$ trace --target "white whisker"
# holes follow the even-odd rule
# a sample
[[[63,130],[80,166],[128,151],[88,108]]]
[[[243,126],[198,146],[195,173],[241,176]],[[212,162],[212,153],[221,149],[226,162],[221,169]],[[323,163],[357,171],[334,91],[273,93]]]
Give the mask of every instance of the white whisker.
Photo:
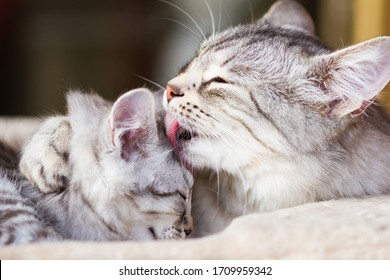
[[[244,199],[243,212],[245,214],[247,210],[247,192],[246,192],[248,188],[244,185],[245,182],[243,174],[240,167],[239,166],[235,159],[236,157],[232,153],[232,152],[236,153],[236,146],[228,142],[220,135],[213,132],[214,136],[219,140],[222,145],[226,146],[226,150],[230,157],[233,163],[238,171],[238,174],[240,178],[243,185],[243,189],[242,190],[244,195]],[[238,141],[240,143],[246,145],[244,140],[242,139],[236,134],[227,129],[220,123],[216,120],[216,123],[214,123],[218,128],[223,130]]]
[[[345,46],[343,39],[341,35],[339,35],[339,39],[341,43],[342,48],[346,47]]]
[[[254,14],[253,7],[251,1],[252,0],[248,0],[249,5],[251,14],[251,22],[255,21],[254,20]]]
[[[222,130],[237,141],[239,145],[240,144],[246,146],[247,144],[247,142],[239,136],[239,134],[234,133],[228,129],[225,128],[217,119],[213,118],[215,121],[214,125],[218,127],[217,128]]]
[[[226,151],[231,159],[232,162],[235,166],[238,172],[238,174],[244,187],[241,191],[243,192],[244,197],[243,214],[247,213],[246,212],[247,204],[247,189],[244,185],[245,180],[242,172],[241,169],[235,159],[236,157],[232,152],[236,153],[235,147],[234,147],[221,136],[213,131],[211,136],[213,136],[220,141],[221,144],[226,147]],[[218,178],[218,193],[219,191],[219,177]],[[218,173],[217,176],[219,176],[220,175]]]
[[[217,202],[217,209],[219,209],[219,204],[220,188],[220,177],[218,167],[216,171],[217,177],[217,195],[218,193],[217,199],[218,197]]]
[[[207,0],[204,0],[205,3],[207,7],[208,11],[210,15],[212,26],[212,35],[214,38],[215,32],[215,23],[214,16],[212,12],[211,8]]]
[[[215,171],[217,178],[217,190],[215,191],[217,195],[217,209],[219,209],[219,205],[220,191],[220,182],[219,169],[217,161],[217,159],[215,159],[214,166]],[[212,147],[212,144],[210,142],[208,138],[205,138],[206,141],[209,146]]]
[[[197,35],[197,33],[192,29],[188,26],[177,20],[168,18],[161,18],[159,19],[170,21],[178,24],[185,28],[195,35]]]
[[[232,20],[232,19],[229,14],[227,10],[225,5],[222,5],[223,7],[224,12],[227,18],[228,18],[229,24],[231,27],[233,25]]]
[[[137,74],[133,74],[139,78],[144,80],[160,88],[161,89],[165,90],[165,88],[156,82],[153,81],[147,78]]]
[[[222,31],[221,30],[221,26],[222,10],[222,0],[219,0],[219,11],[218,26],[218,32]]]
[[[219,140],[221,144],[225,146],[227,148],[226,151],[228,155],[229,155],[237,170],[239,175],[243,182],[244,182],[244,178],[240,168],[236,160],[236,156],[238,155],[236,150],[234,146],[233,146],[229,143],[219,134],[218,134],[214,131],[209,131],[208,135],[209,134],[212,137],[214,137]],[[233,152],[236,153],[236,155],[233,154]]]
[[[162,0],[157,0],[159,1],[172,6],[174,7],[183,13],[193,22],[200,32],[204,40],[206,40],[206,37],[203,31],[199,25],[191,15],[189,14],[184,10],[178,6],[168,1]]]
[[[212,188],[203,186],[199,188],[203,189],[208,190],[212,192],[217,194],[217,197],[221,196],[222,197],[220,194],[221,193],[219,193],[215,190]]]

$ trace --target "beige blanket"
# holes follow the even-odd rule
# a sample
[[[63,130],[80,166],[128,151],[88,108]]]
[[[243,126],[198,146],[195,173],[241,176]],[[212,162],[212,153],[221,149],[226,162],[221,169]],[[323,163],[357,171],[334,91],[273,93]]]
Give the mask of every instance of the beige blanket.
[[[226,230],[218,234],[204,238],[165,242],[106,242],[102,243],[86,242],[68,242],[52,244],[37,244],[25,246],[12,246],[0,247],[0,259],[390,259],[390,195],[360,199],[344,199],[308,204],[288,209],[284,209],[270,213],[253,214],[236,219]]]

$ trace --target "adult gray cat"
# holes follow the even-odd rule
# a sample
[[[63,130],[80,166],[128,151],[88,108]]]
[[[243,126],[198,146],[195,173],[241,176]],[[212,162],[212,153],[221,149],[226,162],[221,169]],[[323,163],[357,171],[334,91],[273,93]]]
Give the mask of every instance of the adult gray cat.
[[[390,122],[379,106],[371,105],[374,99],[390,80],[390,37],[381,37],[333,52],[321,43],[315,35],[313,22],[304,8],[294,1],[278,1],[259,22],[234,27],[211,37],[204,42],[196,55],[177,77],[169,81],[165,93],[165,106],[168,111],[166,120],[169,136],[183,162],[195,171],[193,210],[195,235],[205,235],[222,229],[236,217],[248,213],[274,210],[306,203],[343,197],[356,197],[390,192]]]
[[[151,92],[145,89],[137,89],[124,94],[113,105],[96,95],[85,95],[78,92],[70,93],[67,98],[69,112],[67,116],[49,118],[34,136],[24,149],[20,165],[22,172],[37,186],[32,186],[15,167],[16,157],[4,144],[0,146],[1,157],[0,174],[0,244],[9,244],[64,239],[91,240],[167,239],[183,238],[192,230],[191,197],[193,178],[175,157],[155,109],[154,98]]]

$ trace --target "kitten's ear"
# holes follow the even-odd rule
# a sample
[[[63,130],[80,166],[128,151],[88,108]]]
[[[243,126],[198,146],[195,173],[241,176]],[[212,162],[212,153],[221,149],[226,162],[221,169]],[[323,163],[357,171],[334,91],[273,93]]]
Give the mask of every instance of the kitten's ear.
[[[124,94],[114,103],[110,116],[111,136],[112,143],[115,147],[119,148],[122,158],[127,159],[132,152],[136,150],[142,153],[149,143],[157,140],[157,127],[155,117],[155,108],[153,95],[149,90],[142,88],[138,89],[132,90]]]
[[[365,108],[371,104],[373,99],[377,96],[390,80],[390,37],[379,37],[335,52],[331,54],[315,57],[314,70],[314,80],[325,94],[325,99],[330,100],[327,114],[331,116],[336,116],[341,117],[351,113],[354,114],[360,114]]]
[[[306,32],[312,35],[316,34],[315,33],[315,28],[313,20],[309,14],[301,4],[292,0],[280,0],[271,6],[270,10],[266,13],[262,19],[270,23],[270,24],[287,28],[295,29]]]

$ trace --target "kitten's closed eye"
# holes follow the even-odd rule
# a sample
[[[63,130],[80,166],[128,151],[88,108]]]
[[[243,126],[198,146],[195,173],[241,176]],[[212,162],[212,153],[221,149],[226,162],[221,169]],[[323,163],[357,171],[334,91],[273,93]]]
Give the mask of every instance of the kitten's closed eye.
[[[206,85],[213,83],[222,83],[227,84],[228,82],[224,79],[218,76],[216,77],[215,77],[205,82],[205,84],[208,84]]]
[[[162,192],[155,190],[150,190],[150,192],[153,196],[157,197],[161,197],[161,198],[165,197],[169,197],[178,196],[185,200],[188,198],[186,194],[181,191],[177,190],[178,191],[168,192]]]

